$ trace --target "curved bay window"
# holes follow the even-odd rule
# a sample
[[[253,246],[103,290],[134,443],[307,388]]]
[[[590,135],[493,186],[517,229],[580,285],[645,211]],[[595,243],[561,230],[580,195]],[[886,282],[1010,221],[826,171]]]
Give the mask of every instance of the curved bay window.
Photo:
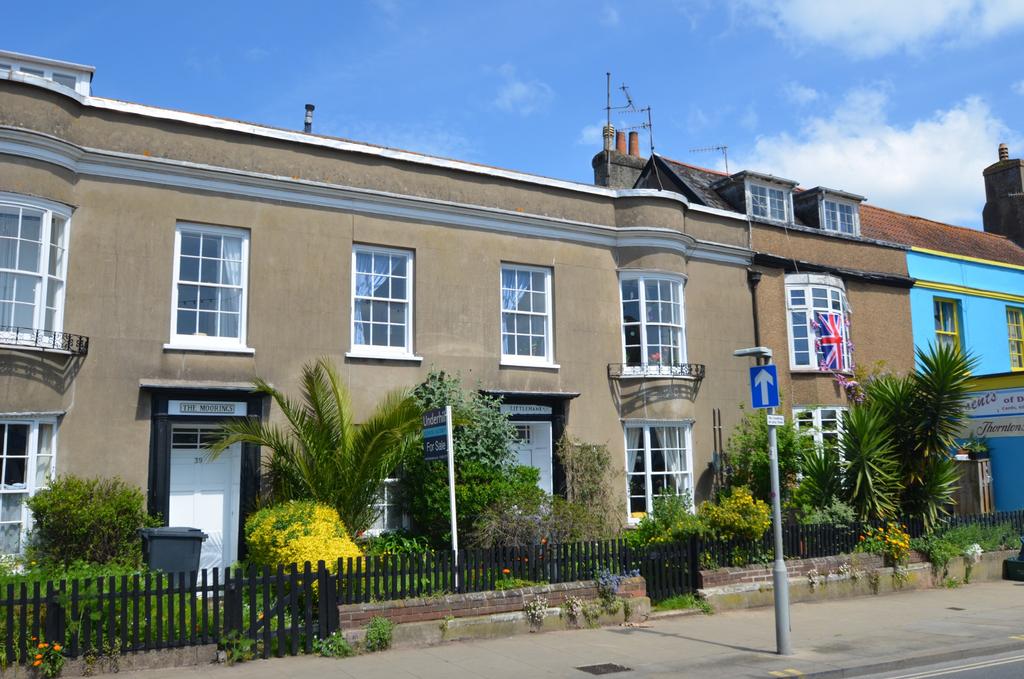
[[[653,510],[654,500],[662,494],[681,495],[692,490],[692,467],[689,423],[679,422],[627,424],[625,425],[628,514],[629,521],[637,521]]]
[[[26,343],[35,344],[37,331],[58,333],[62,331],[68,230],[70,211],[63,206],[34,199],[0,194],[0,333],[7,342]]]
[[[46,486],[53,475],[57,424],[55,420],[25,420],[0,418],[0,522],[0,554],[16,554],[22,552],[24,536],[31,518],[24,501]]]
[[[686,362],[683,305],[683,286],[681,280],[661,274],[630,274],[622,274],[620,284],[621,294],[625,373],[639,374],[669,372]]]
[[[786,276],[787,309],[789,318],[790,362],[793,369],[839,372],[848,372],[853,369],[852,346],[850,339],[850,309],[842,280],[833,276],[818,274],[791,274]]]

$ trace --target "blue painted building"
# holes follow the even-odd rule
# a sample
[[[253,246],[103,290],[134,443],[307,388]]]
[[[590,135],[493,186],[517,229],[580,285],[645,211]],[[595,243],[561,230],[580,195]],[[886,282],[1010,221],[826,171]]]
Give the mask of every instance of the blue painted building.
[[[1000,146],[1000,160],[984,171],[987,199],[984,215],[985,231],[963,228],[867,206],[862,207],[862,230],[866,235],[907,245],[908,274],[916,280],[910,293],[914,343],[924,349],[931,344],[954,344],[978,358],[976,386],[968,408],[969,422],[963,437],[984,437],[989,447],[995,509],[999,511],[1024,508],[1024,247],[1024,161],[1009,158],[1005,146]]]

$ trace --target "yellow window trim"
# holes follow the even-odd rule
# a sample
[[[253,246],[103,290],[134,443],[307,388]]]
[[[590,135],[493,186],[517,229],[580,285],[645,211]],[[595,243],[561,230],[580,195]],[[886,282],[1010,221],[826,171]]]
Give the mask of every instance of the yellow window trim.
[[[1016,307],[1006,306],[1011,371],[1016,372],[1024,371],[1024,309]],[[1015,360],[1019,365],[1014,365]],[[1015,334],[1012,330],[1016,330]]]
[[[945,319],[943,315],[944,304],[951,304],[952,324],[953,330],[949,331],[943,330],[938,327],[934,328],[937,339],[948,338],[952,338],[958,348],[962,348],[959,323],[959,300],[949,298],[933,297],[933,315],[936,310],[940,316],[940,326],[945,327]]]

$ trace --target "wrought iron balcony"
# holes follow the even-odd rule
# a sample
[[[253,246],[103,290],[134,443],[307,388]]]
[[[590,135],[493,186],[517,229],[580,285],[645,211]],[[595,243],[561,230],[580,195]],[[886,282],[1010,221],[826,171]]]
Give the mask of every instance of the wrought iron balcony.
[[[84,356],[88,354],[89,337],[61,332],[22,327],[0,326],[0,346],[22,347],[67,353],[78,356]]]
[[[702,380],[705,375],[705,368],[704,364],[686,363],[677,364],[659,363],[635,363],[629,364],[613,363],[608,365],[608,376],[613,379],[632,378],[657,378]]]

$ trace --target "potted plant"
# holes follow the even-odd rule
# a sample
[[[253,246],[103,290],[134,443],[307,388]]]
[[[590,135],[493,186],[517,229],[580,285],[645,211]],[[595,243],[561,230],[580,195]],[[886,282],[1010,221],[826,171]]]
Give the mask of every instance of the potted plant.
[[[987,441],[984,437],[979,437],[971,436],[960,448],[967,452],[971,460],[989,459],[989,447]]]

